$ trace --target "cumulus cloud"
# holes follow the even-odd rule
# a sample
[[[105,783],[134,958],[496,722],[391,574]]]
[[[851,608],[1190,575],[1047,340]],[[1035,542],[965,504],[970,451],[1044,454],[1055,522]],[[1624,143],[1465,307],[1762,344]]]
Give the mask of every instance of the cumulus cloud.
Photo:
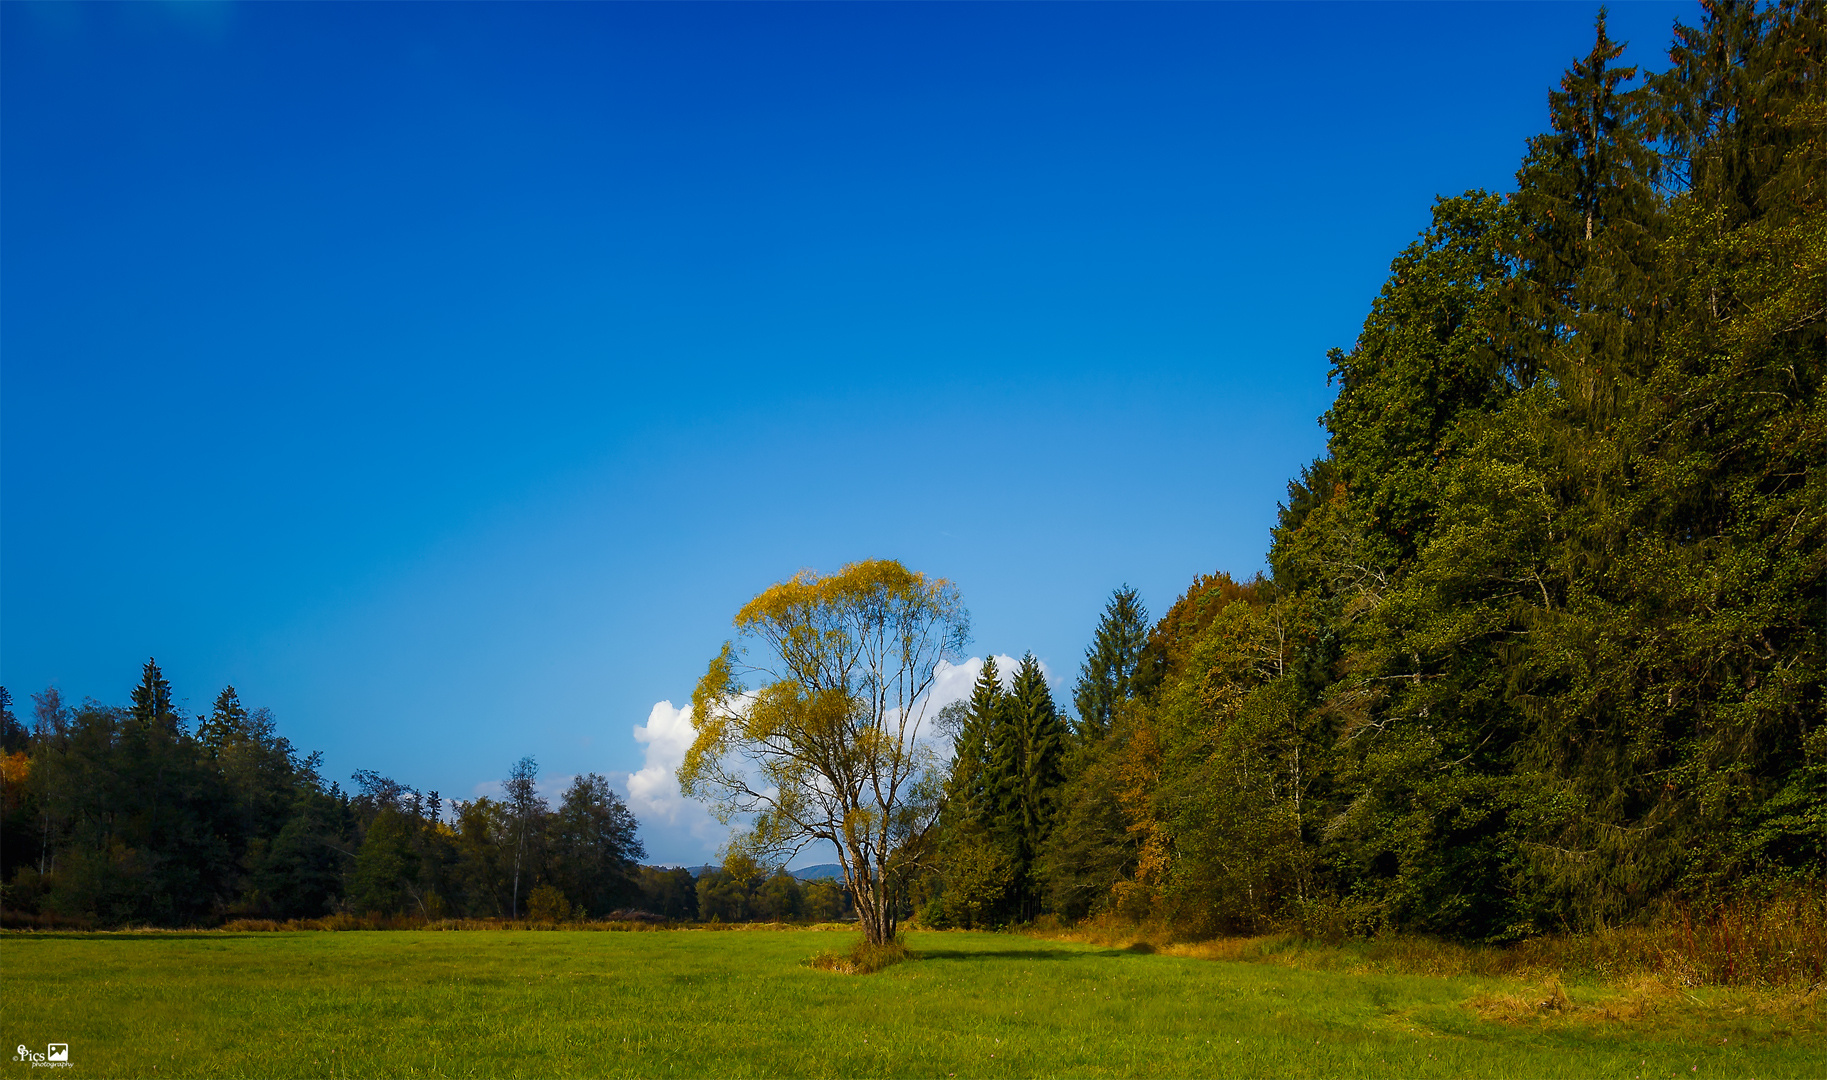
[[[654,703],[645,724],[632,727],[634,739],[645,746],[643,767],[627,777],[628,805],[640,822],[650,856],[661,862],[699,862],[709,858],[727,839],[731,830],[713,817],[703,803],[680,794],[675,773],[696,736],[689,704],[677,707],[667,700]]]
[[[629,776],[628,787],[630,803],[637,813],[676,823],[687,802],[678,789],[676,772],[696,735],[689,706],[675,707],[670,700],[656,702],[650,711],[647,723],[633,727],[634,738],[646,747],[643,767]]]
[[[954,702],[968,700],[976,680],[980,677],[985,659],[973,656],[957,665],[942,660],[935,669],[935,679],[930,694],[929,709],[936,711]],[[1014,674],[1021,662],[1019,658],[1003,654],[994,654],[1001,683],[1006,690],[1012,687]],[[1052,673],[1045,663],[1037,660],[1050,687],[1054,685]]]

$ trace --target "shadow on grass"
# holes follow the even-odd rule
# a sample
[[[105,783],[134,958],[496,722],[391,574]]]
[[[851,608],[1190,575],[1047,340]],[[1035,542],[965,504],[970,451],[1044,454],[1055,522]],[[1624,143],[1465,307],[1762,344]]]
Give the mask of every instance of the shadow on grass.
[[[980,959],[1003,960],[1020,959],[1058,961],[1088,957],[1117,957],[1134,954],[1128,950],[1021,950],[1015,949],[993,950],[972,950],[920,948],[915,954],[922,960],[973,960]]]

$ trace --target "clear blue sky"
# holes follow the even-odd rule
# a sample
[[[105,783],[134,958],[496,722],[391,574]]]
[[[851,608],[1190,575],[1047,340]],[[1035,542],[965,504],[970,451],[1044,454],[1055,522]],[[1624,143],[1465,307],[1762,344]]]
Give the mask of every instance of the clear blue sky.
[[[1506,188],[1561,69],[1589,47],[1596,4],[1200,5],[70,4],[0,3],[0,678],[23,706],[44,685],[118,704],[153,655],[193,714],[231,682],[339,781],[361,767],[463,798],[530,752],[551,776],[600,770],[620,783],[649,760],[631,732],[660,700],[682,703],[743,600],[796,569],[885,556],[957,581],[974,616],[976,653],[1036,653],[1068,684],[1110,589],[1130,581],[1158,614],[1199,571],[1256,572],[1286,479],[1322,449],[1328,347],[1349,346],[1392,256],[1424,225],[1435,194]],[[1692,4],[1615,4],[1612,25],[1637,62],[1660,66],[1673,18],[1697,19]],[[655,860],[699,862],[709,842],[676,821],[646,831]]]

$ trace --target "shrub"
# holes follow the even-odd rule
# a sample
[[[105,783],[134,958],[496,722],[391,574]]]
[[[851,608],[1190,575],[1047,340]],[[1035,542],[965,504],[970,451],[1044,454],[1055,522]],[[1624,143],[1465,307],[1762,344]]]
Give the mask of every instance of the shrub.
[[[541,884],[532,890],[528,896],[527,915],[530,920],[538,922],[563,922],[568,920],[572,914],[571,904],[562,891],[549,884]]]

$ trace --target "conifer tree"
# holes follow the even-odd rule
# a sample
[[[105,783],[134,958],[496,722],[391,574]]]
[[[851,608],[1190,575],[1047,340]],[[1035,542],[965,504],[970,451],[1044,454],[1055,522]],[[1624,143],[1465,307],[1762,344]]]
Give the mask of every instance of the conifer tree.
[[[1067,730],[1055,705],[1038,660],[1029,652],[1019,665],[1009,697],[1010,710],[1022,746],[1019,797],[1019,825],[1027,852],[1035,851],[1044,838],[1051,818],[1050,796],[1063,777],[1062,765]]]
[[[0,686],[0,753],[14,753],[25,749],[30,743],[30,734],[13,712],[10,692],[4,686]]]
[[[1003,696],[993,736],[989,785],[995,796],[995,820],[993,830],[1011,858],[1018,914],[1027,919],[1037,914],[1034,864],[1051,822],[1053,792],[1062,779],[1066,729],[1055,706],[1038,662],[1031,653],[1025,655],[1016,673],[1012,688]]]
[[[1078,714],[1078,735],[1089,740],[1099,739],[1108,733],[1116,706],[1133,695],[1135,678],[1148,634],[1148,615],[1135,589],[1125,585],[1114,591],[1100,620],[1092,645],[1088,647],[1074,694],[1074,701]]]
[[[1025,917],[1039,914],[1034,900],[1038,893],[1033,871],[1036,859],[1052,828],[1055,793],[1063,779],[1067,729],[1055,705],[1041,667],[1032,653],[1027,653],[1018,668],[1008,700],[1013,728],[1020,733],[1021,762],[1012,815],[1017,834]]]
[[[957,738],[948,796],[955,810],[957,822],[987,830],[993,826],[998,802],[991,770],[1006,696],[994,658],[986,657],[965,709],[965,718]]]
[[[233,686],[224,688],[219,694],[210,715],[198,724],[197,739],[210,754],[219,754],[223,746],[246,736],[249,713],[239,700],[238,694]]]
[[[157,731],[164,734],[175,735],[180,731],[180,718],[174,710],[169,682],[164,679],[155,659],[149,659],[143,667],[141,683],[132,690],[130,716],[140,730],[144,732]]]
[[[1551,374],[1564,401],[1600,424],[1608,421],[1618,408],[1618,380],[1643,373],[1668,291],[1655,257],[1666,219],[1660,189],[1661,159],[1650,144],[1654,129],[1652,101],[1646,88],[1626,89],[1638,69],[1613,65],[1625,47],[1609,38],[1605,11],[1601,7],[1590,54],[1574,62],[1549,100],[1551,132],[1531,139],[1512,202],[1520,218],[1508,253],[1520,268],[1507,292],[1511,331],[1503,336],[1524,371]]]
[[[972,927],[993,923],[1003,909],[1011,880],[1011,862],[1000,827],[998,786],[992,772],[996,743],[1007,708],[1007,698],[994,657],[986,657],[969,699],[946,708],[961,715],[954,741],[954,756],[946,788],[947,804],[941,820],[939,875],[944,893],[934,914],[953,924]]]

